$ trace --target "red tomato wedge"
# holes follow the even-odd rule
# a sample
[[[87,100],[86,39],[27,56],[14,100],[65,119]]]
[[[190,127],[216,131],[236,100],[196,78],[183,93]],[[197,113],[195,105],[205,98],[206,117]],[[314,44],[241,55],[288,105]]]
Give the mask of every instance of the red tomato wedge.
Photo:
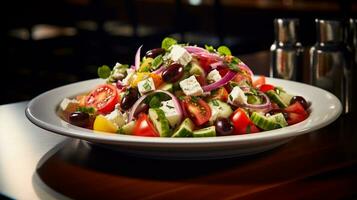
[[[264,84],[260,86],[259,89],[260,91],[265,93],[266,92],[270,90],[274,90],[276,88],[272,85],[268,84]]]
[[[208,104],[203,100],[197,97],[194,97],[186,96],[182,102],[183,106],[184,109],[188,116],[192,119],[195,124],[199,126],[205,123],[210,119],[211,115],[211,110]]]
[[[287,123],[290,125],[298,123],[305,120],[308,116],[308,113],[304,108],[299,102],[295,102],[295,103],[291,105],[284,109],[284,111],[288,113]]]
[[[231,116],[230,119],[234,126],[235,130],[235,134],[240,134],[253,133],[260,132],[260,130],[255,126],[246,113],[242,108],[238,108]]]
[[[223,87],[220,88],[212,92],[212,96],[211,99],[216,99],[220,100],[224,102],[227,102],[228,98],[228,94],[227,90]]]
[[[266,83],[265,76],[259,76],[259,78],[254,81],[253,82],[253,87],[258,88]]]
[[[102,114],[108,113],[112,111],[119,100],[118,92],[116,87],[112,85],[108,84],[104,84],[99,86],[89,93],[86,98],[85,101],[87,107],[92,107],[96,108],[99,113],[104,113]]]
[[[298,102],[296,102],[286,108],[284,110],[288,113],[295,113],[305,115],[307,115],[307,113],[303,106]]]
[[[138,119],[135,123],[135,125],[133,131],[133,135],[139,136],[154,137],[158,137],[159,135],[156,130],[154,126],[147,115],[143,113],[141,113],[140,115],[139,113]]]

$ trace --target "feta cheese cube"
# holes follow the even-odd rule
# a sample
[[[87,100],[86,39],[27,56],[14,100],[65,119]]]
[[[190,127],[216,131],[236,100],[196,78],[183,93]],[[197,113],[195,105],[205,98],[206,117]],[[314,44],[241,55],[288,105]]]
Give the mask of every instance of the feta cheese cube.
[[[60,108],[64,111],[70,108],[71,107],[77,106],[79,103],[80,102],[75,99],[71,99],[65,98],[65,100],[64,98],[60,104]]]
[[[142,95],[148,92],[155,90],[155,87],[153,79],[150,76],[150,78],[143,80],[138,83],[138,89],[141,95]]]
[[[231,92],[228,97],[228,103],[233,104],[231,105],[235,105],[246,104],[247,102],[247,97],[242,90],[241,90],[239,86],[235,86]]]
[[[192,59],[192,57],[187,50],[179,45],[173,45],[171,51],[169,55],[169,58],[173,61],[178,63],[184,66],[188,64]]]
[[[181,81],[180,82],[179,84],[181,88],[185,94],[185,95],[192,96],[199,96],[203,94],[203,91],[199,83],[196,79],[194,75],[193,75],[188,78]]]
[[[127,118],[128,118],[126,113],[122,114],[119,110],[115,109],[115,110],[110,113],[111,114],[105,115],[105,118],[110,121],[118,127],[118,128],[123,126],[126,122]]]
[[[177,112],[175,108],[175,106],[173,100],[170,100],[166,101],[162,101],[161,103],[161,107],[158,107],[165,112],[165,116],[168,120],[171,127],[175,127],[179,122],[180,120],[180,116]]]
[[[135,70],[130,68],[126,70],[127,74],[127,75],[122,81],[123,85],[129,85],[132,79],[135,74]]]
[[[215,69],[211,71],[207,76],[207,80],[211,83],[217,82],[218,81],[222,78],[218,71]]]

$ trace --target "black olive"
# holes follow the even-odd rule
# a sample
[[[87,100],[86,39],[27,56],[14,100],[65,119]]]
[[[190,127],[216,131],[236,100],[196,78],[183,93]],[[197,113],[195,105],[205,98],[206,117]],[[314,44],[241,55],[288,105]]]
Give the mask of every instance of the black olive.
[[[290,104],[291,105],[295,103],[295,102],[299,102],[304,108],[305,110],[308,109],[309,105],[307,101],[301,96],[295,96],[291,99]]]
[[[129,110],[138,99],[139,98],[139,94],[137,90],[138,89],[133,88],[129,88],[126,95],[122,98],[120,106],[122,110],[126,111]]]
[[[230,122],[228,119],[224,118],[220,118],[216,120],[215,124],[217,136],[225,136],[232,135],[234,131],[234,127]]]
[[[83,127],[88,127],[90,123],[89,114],[84,112],[77,111],[72,113],[71,113],[69,117],[69,122],[74,125],[76,126]]]
[[[147,51],[145,57],[148,57],[153,58],[157,57],[157,56],[165,53],[165,50],[162,48],[157,48]]]
[[[170,65],[165,69],[162,74],[162,77],[165,82],[171,82],[169,83],[177,82],[184,74],[184,69],[182,65],[177,63],[174,63]]]

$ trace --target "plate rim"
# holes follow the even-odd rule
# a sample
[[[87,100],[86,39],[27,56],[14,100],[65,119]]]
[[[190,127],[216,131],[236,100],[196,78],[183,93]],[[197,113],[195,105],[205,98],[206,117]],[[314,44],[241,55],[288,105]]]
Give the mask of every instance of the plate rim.
[[[89,141],[112,144],[122,144],[134,146],[141,145],[178,146],[176,147],[183,146],[209,145],[209,146],[233,144],[245,144],[254,141],[255,143],[273,140],[277,140],[296,136],[319,129],[335,121],[342,114],[342,105],[340,101],[336,96],[329,92],[320,88],[303,83],[268,77],[267,76],[268,82],[272,80],[280,82],[283,86],[286,83],[295,84],[313,89],[331,96],[332,100],[331,101],[337,102],[336,107],[336,112],[327,119],[323,119],[312,126],[308,126],[303,129],[295,128],[306,124],[311,116],[310,114],[309,118],[297,124],[283,128],[251,134],[229,136],[200,138],[172,138],[148,137],[125,135],[115,134],[100,132],[74,126],[66,122],[59,117],[53,109],[53,112],[60,121],[67,126],[67,128],[48,123],[35,116],[31,109],[38,101],[54,92],[62,90],[76,85],[88,83],[92,81],[96,82],[104,79],[91,79],[61,86],[45,92],[32,99],[28,104],[25,110],[25,114],[28,119],[37,126],[48,131],[70,137],[82,139]],[[74,94],[73,95],[79,94],[81,92]],[[60,102],[63,99],[59,99]]]

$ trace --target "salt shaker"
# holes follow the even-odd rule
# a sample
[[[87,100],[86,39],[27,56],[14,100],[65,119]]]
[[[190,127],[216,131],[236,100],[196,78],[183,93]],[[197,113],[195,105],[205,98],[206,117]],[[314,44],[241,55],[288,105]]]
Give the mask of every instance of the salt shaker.
[[[319,87],[329,91],[336,95],[341,101],[343,105],[345,113],[349,112],[349,107],[348,107],[350,99],[346,95],[346,85],[345,72],[349,67],[349,63],[347,57],[348,52],[343,40],[343,30],[342,23],[338,21],[328,20],[316,19],[317,39],[316,43],[310,50],[311,84]]]
[[[303,49],[301,44],[298,39],[299,19],[283,19],[279,18],[274,20],[275,34],[275,40],[270,49],[271,56],[270,69],[270,76],[273,77],[285,79],[298,81],[302,81],[302,69]]]

